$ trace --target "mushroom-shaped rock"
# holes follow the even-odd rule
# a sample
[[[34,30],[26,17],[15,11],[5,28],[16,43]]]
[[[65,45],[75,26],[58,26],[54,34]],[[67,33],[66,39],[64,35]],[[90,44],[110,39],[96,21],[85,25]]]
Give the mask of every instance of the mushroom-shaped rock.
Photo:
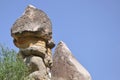
[[[19,36],[25,35],[26,36],[30,36],[35,35],[33,36],[40,37],[46,39],[50,39],[52,34],[52,27],[51,22],[47,15],[41,10],[38,9],[31,5],[29,5],[26,9],[23,15],[18,19],[16,21],[13,26],[11,30],[12,36],[15,38]]]
[[[51,49],[55,46],[54,42],[52,38],[52,27],[51,22],[47,15],[42,11],[38,9],[31,5],[29,5],[26,9],[23,15],[19,18],[16,21],[11,29],[11,35],[14,39],[14,43],[19,49],[18,57],[20,57],[26,63],[28,67],[30,72],[29,77],[33,79],[31,80],[50,80],[51,77],[49,76],[51,67],[52,67],[52,53]]]
[[[25,48],[28,47],[33,44],[39,41],[40,40],[43,45],[49,45],[47,46],[51,49],[55,46],[54,42],[51,42],[52,38],[52,25],[50,20],[46,14],[41,10],[38,9],[31,5],[29,5],[25,10],[24,14],[19,18],[16,21],[13,25],[13,27],[11,29],[11,35],[14,39],[14,43],[17,47],[21,48]],[[29,43],[33,42],[32,43],[32,44]],[[50,42],[52,43],[49,43]]]
[[[91,77],[88,71],[74,58],[71,52],[68,48],[64,42],[60,42],[57,46],[56,51],[55,49],[55,53],[53,57],[53,61],[52,74],[52,80],[91,80]]]

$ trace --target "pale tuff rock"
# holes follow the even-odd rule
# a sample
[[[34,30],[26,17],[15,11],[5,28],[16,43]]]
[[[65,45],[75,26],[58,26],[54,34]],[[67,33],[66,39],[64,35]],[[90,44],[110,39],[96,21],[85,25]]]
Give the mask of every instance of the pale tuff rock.
[[[31,75],[30,73],[29,78],[33,78],[33,80],[48,80],[48,76],[49,77],[47,72],[46,74],[47,69],[46,66],[45,66],[43,61],[41,57],[35,56],[27,56],[29,57],[25,57],[24,60],[24,61],[27,65],[27,66],[31,67],[30,68]]]
[[[91,77],[87,70],[74,58],[71,52],[65,44],[66,43],[60,42],[57,46],[56,50],[55,48],[55,53],[53,57],[53,61],[52,74],[52,80],[91,80]]]
[[[27,36],[31,36],[43,38],[46,40],[51,39],[52,35],[52,25],[50,19],[48,17],[43,11],[36,8],[30,5],[30,6],[27,7],[24,14],[18,19],[16,21],[13,26],[11,30],[12,36],[17,39],[16,35],[17,36],[22,37],[22,35]]]
[[[26,9],[23,15],[19,18],[16,21],[11,29],[11,35],[14,39],[14,44],[20,49],[18,55],[18,57],[21,57],[26,64],[30,70],[30,74],[27,76],[33,80],[51,80],[50,74],[51,74],[50,70],[53,64],[52,59],[52,53],[51,49],[55,46],[54,42],[52,38],[52,27],[51,22],[47,15],[42,11],[38,9],[31,5],[29,5]]]
[[[19,18],[16,21],[11,29],[11,34],[13,38],[14,36],[14,43],[15,43],[17,47],[19,47],[19,43],[22,44],[23,44],[27,41],[31,40],[32,37],[35,41],[38,41],[40,39],[44,40],[48,43],[45,43],[52,48],[55,46],[54,42],[52,38],[52,25],[50,19],[48,17],[43,11],[36,8],[31,5],[29,5],[26,9],[24,14]]]
[[[24,14],[19,18],[16,21],[11,29],[11,36],[12,36],[14,40],[13,41],[15,45],[15,46],[19,48],[18,57],[20,57],[28,67],[30,71],[30,74],[25,78],[28,80],[91,80],[91,76],[90,75],[87,71],[72,55],[70,51],[64,43],[62,42],[59,43],[55,51],[55,53],[52,61],[52,52],[51,50],[55,45],[54,41],[52,37],[52,25],[50,20],[46,14],[41,10],[38,9],[31,5],[29,5],[25,10]]]

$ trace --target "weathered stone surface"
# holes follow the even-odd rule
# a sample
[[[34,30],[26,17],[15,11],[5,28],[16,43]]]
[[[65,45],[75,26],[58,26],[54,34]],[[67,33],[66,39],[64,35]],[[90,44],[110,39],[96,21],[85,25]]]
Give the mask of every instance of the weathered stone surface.
[[[51,78],[50,74],[51,74],[50,70],[53,64],[52,57],[52,53],[51,49],[55,46],[54,42],[52,38],[52,27],[51,22],[47,15],[42,11],[38,9],[33,6],[29,5],[26,9],[23,15],[18,19],[16,21],[11,29],[11,36],[12,36],[14,40],[13,41],[16,47],[20,48],[19,49],[18,57],[19,57],[27,64],[29,69],[30,69],[30,73],[27,78],[30,78],[27,80],[50,80]]]
[[[53,57],[53,62],[52,59],[52,53],[51,49],[55,46],[54,40],[52,38],[52,27],[51,22],[47,15],[41,10],[38,9],[31,5],[29,5],[26,9],[23,15],[19,18],[16,21],[11,29],[11,36],[13,37],[15,46],[19,48],[19,49],[18,57],[21,57],[28,67],[30,71],[30,73],[26,79],[31,80],[87,80],[91,80],[90,74],[86,71],[84,67],[73,57],[70,51],[64,43],[62,42],[59,43],[55,51],[55,53]],[[51,71],[52,73],[52,79],[51,78]],[[53,64],[53,68],[52,66]],[[52,67],[52,71],[51,69]]]
[[[51,39],[52,35],[51,37],[52,33],[52,27],[51,22],[48,17],[43,11],[36,8],[30,5],[29,5],[26,9],[23,15],[18,19],[17,19],[12,28],[11,31],[12,34],[11,35],[16,39],[19,37],[25,36],[29,36],[40,37],[46,39],[46,40]]]
[[[74,58],[71,52],[65,44],[66,43],[60,42],[57,46],[56,50],[55,48],[55,53],[53,57],[53,61],[52,74],[52,80],[91,80],[91,77],[87,70]]]
[[[20,51],[23,55],[27,56],[34,55],[42,57],[46,57],[44,56],[48,54],[46,53],[47,49],[43,47],[39,46],[32,46],[24,49],[20,49]]]
[[[16,39],[18,40],[14,40],[14,44],[19,48],[27,48],[33,46],[33,45],[38,46],[46,47],[46,41],[40,38],[31,36],[23,36],[19,38]]]
[[[48,80],[49,78],[48,73],[50,72],[47,72],[47,69],[43,62],[43,59],[41,57],[35,56],[28,56],[30,57],[25,57],[24,60],[25,64],[26,63],[29,68],[30,66],[30,70],[31,74],[30,73],[29,78],[33,78],[33,80]]]

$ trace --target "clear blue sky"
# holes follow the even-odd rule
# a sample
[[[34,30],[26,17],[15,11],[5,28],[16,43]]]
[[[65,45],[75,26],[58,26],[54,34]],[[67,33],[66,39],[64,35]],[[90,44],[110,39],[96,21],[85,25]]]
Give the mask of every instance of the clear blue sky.
[[[63,40],[68,46],[71,50],[73,54],[77,59],[90,73],[93,79],[94,80],[120,80],[120,0],[59,0],[9,0],[1,0],[0,3],[0,35],[1,33],[0,39],[0,43],[5,44],[5,45],[18,51],[18,50],[13,44],[12,39],[10,35],[10,29],[17,18],[20,17],[23,12],[25,8],[28,4],[31,4],[42,10],[47,13],[51,20],[53,25],[53,37],[56,43],[56,44],[61,40]]]

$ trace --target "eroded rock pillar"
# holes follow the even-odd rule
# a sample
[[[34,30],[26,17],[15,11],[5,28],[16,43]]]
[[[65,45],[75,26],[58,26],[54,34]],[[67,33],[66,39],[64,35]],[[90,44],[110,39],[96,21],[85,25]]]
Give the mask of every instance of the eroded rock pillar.
[[[24,14],[19,18],[16,21],[11,29],[11,36],[12,36],[14,40],[14,44],[19,48],[19,51],[18,56],[21,57],[26,64],[30,70],[29,78],[32,78],[32,80],[51,80],[51,74],[50,70],[53,63],[52,60],[52,54],[51,49],[55,46],[54,42],[52,38],[52,26],[50,20],[46,14],[42,11],[38,9],[31,5],[29,5],[25,10]]]

